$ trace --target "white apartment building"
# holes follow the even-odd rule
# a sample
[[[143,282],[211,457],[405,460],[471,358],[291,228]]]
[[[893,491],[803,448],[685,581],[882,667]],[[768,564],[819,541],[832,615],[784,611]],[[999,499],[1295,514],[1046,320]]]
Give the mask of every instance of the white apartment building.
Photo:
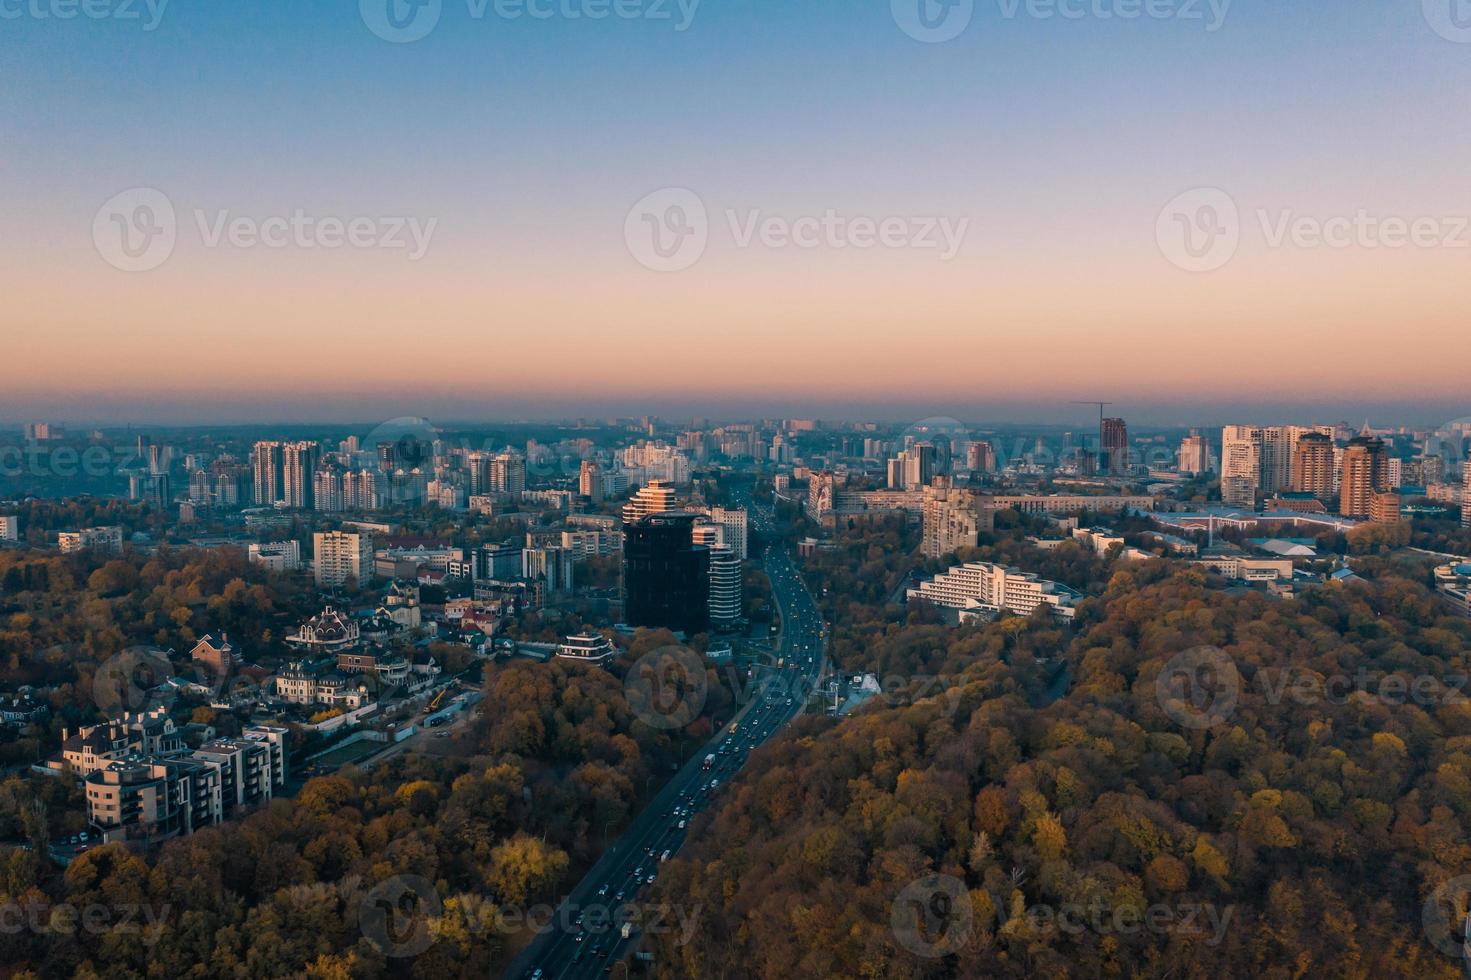
[[[259,565],[276,572],[294,572],[300,568],[300,546],[296,540],[289,541],[251,544],[248,549],[248,560],[253,564]]]
[[[1461,521],[1463,526],[1471,527],[1471,458],[1465,462],[1463,469],[1463,482],[1461,496]]]
[[[372,535],[365,532],[351,532],[336,531],[314,533],[314,572],[317,585],[323,588],[343,587],[350,581],[364,585],[372,579],[374,563]]]
[[[719,630],[735,629],[741,619],[742,609],[742,562],[731,549],[724,547],[713,547],[709,554],[709,592],[708,607],[711,626]]]
[[[20,520],[18,516],[10,515],[0,515],[0,542],[14,542],[19,540],[19,526]]]
[[[1083,598],[1081,594],[1062,584],[1041,579],[1034,574],[987,562],[972,562],[956,566],[906,592],[909,601],[920,600],[945,608],[960,611],[963,618],[991,618],[1004,612],[1022,616],[1029,615],[1040,606],[1047,605],[1058,619],[1069,621],[1074,617],[1077,603]]]
[[[1222,438],[1221,471],[1223,504],[1234,507],[1254,508],[1261,482],[1262,430],[1255,426],[1231,425],[1224,427]]]
[[[712,522],[725,528],[724,546],[730,548],[739,560],[744,561],[748,559],[748,516],[745,508],[731,508],[713,507],[709,513]]]

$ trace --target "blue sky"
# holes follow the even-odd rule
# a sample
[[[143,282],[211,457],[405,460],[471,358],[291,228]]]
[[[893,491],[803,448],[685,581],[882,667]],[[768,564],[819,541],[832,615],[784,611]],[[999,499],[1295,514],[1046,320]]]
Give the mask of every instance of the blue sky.
[[[439,252],[420,279],[393,280],[400,293],[420,289],[474,311],[449,334],[476,342],[469,319],[498,334],[528,322],[524,297],[504,322],[476,285],[514,293],[520,283],[559,282],[608,294],[609,330],[626,331],[667,300],[628,263],[617,235],[630,204],[657,187],[693,187],[713,202],[802,214],[833,206],[870,212],[975,215],[976,260],[964,274],[987,289],[986,271],[1012,255],[1027,268],[1000,278],[1029,283],[1093,272],[1133,296],[1151,294],[1151,282],[1112,269],[1171,196],[1197,186],[1227,187],[1244,204],[1329,212],[1468,213],[1466,92],[1471,91],[1471,47],[1436,35],[1419,1],[1232,2],[1215,32],[1206,29],[1220,9],[1194,0],[1158,0],[1163,10],[1202,18],[1038,18],[1004,0],[978,0],[969,27],[948,43],[922,44],[900,30],[888,0],[703,0],[682,32],[677,0],[625,0],[633,11],[667,11],[672,17],[587,19],[474,16],[467,0],[445,0],[435,30],[416,43],[390,44],[369,30],[358,3],[167,3],[153,31],[144,0],[127,5],[140,19],[35,16],[68,0],[0,0],[0,208],[7,217],[1,257],[26,289],[9,315],[17,332],[72,341],[26,347],[45,374],[96,348],[98,373],[115,361],[95,309],[46,298],[91,289],[119,310],[147,303],[167,355],[129,370],[139,390],[219,368],[175,342],[189,320],[223,332],[241,329],[205,296],[167,278],[123,283],[95,257],[87,234],[98,205],[126,187],[163,187],[175,201],[261,214],[305,206],[325,213],[430,214],[439,218]],[[950,336],[965,337],[964,286],[954,275],[943,283],[906,280],[902,288],[944,296],[930,316]],[[803,323],[841,340],[846,309],[822,307],[816,289],[839,295],[849,280],[803,269],[813,289]],[[311,299],[335,314],[322,336],[350,348],[355,309],[324,291],[342,289],[336,280]],[[298,295],[303,283],[246,265],[233,270],[265,295]],[[1069,338],[1102,328],[1071,308],[1038,312],[1045,327]],[[710,305],[751,295],[748,279],[702,281]],[[1429,344],[1443,325],[1409,313],[1414,339]],[[1259,313],[1292,330],[1302,311],[1264,305]],[[698,309],[682,280],[669,295],[670,308]],[[199,269],[192,284],[233,281],[218,265]],[[554,330],[582,312],[561,311],[540,328]],[[1168,268],[1159,271],[1162,291],[1181,288]],[[1219,295],[1180,296],[1182,311]],[[1133,342],[1157,346],[1159,322]],[[977,330],[998,314],[977,303]],[[1455,299],[1432,282],[1414,292]],[[1303,325],[1330,341],[1331,322]],[[1393,309],[1395,282],[1379,294]],[[556,0],[580,9],[599,0]],[[1130,0],[1095,0],[1110,10]]]

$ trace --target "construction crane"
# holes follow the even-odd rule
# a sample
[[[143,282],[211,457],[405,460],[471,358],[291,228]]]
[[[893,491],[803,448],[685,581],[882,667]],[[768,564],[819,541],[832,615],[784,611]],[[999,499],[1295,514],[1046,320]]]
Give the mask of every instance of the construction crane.
[[[1073,401],[1072,404],[1079,405],[1095,405],[1099,407],[1100,429],[1100,435],[1102,430],[1103,421],[1105,417],[1105,408],[1116,403],[1108,401]]]
[[[1099,410],[1099,446],[1101,451],[1104,440],[1103,430],[1104,426],[1105,408],[1116,403],[1108,401],[1073,401],[1072,404],[1079,405],[1096,405]]]

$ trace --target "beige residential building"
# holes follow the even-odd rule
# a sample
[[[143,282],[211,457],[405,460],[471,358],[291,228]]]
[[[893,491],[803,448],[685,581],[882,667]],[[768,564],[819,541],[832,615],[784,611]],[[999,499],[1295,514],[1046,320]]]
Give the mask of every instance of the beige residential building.
[[[1361,436],[1351,440],[1344,452],[1342,468],[1340,511],[1343,517],[1369,518],[1374,495],[1388,489],[1387,454],[1385,444],[1377,438]]]
[[[373,574],[373,541],[371,533],[334,531],[314,533],[314,559],[315,580],[318,586],[324,588],[340,588],[352,583],[362,587],[370,582]]]
[[[1298,437],[1293,456],[1291,488],[1294,492],[1310,493],[1317,497],[1326,499],[1332,496],[1335,482],[1335,456],[1333,438],[1320,432],[1307,432]]]
[[[979,535],[994,528],[995,510],[989,499],[971,490],[954,488],[947,480],[937,480],[934,485],[925,487],[923,491],[922,533],[922,554],[928,558],[941,558],[964,548],[975,548],[979,542]]]
[[[639,489],[622,508],[623,521],[627,524],[636,524],[645,517],[674,510],[677,503],[677,490],[671,482],[660,480],[654,480]]]

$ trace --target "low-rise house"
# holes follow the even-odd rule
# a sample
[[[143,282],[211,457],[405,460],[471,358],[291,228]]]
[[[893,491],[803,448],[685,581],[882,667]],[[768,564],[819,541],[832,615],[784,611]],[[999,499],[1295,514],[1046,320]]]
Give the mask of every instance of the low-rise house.
[[[227,634],[222,632],[218,638],[211,634],[207,634],[200,639],[191,650],[191,661],[204,667],[216,682],[222,681],[230,676],[237,660],[237,650],[228,640]]]
[[[324,611],[301,626],[296,634],[286,638],[286,642],[291,646],[314,653],[334,653],[357,645],[360,640],[360,627],[351,617],[329,605]]]
[[[566,636],[558,647],[555,656],[559,659],[567,660],[604,668],[615,659],[617,652],[610,639],[599,634],[585,634],[581,635]]]
[[[49,706],[35,700],[27,693],[17,695],[0,695],[0,723],[13,724],[24,724],[43,721],[49,714]]]

